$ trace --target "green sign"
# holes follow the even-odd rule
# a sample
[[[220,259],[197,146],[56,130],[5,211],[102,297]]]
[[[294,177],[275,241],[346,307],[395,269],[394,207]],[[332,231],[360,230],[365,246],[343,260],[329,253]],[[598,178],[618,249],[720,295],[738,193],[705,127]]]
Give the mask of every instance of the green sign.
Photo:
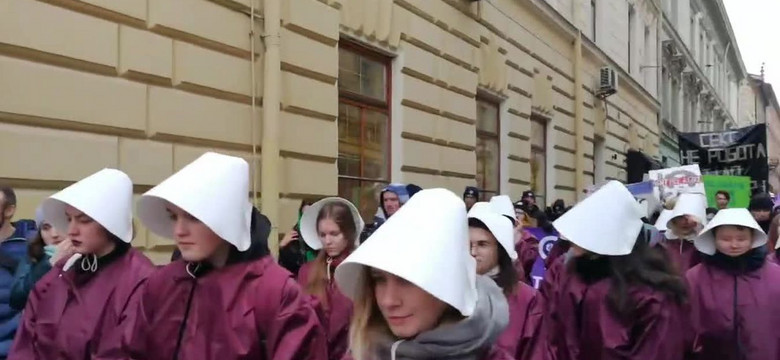
[[[708,200],[708,206],[713,207],[717,207],[716,202],[716,193],[720,190],[725,190],[730,194],[731,200],[729,204],[729,208],[747,208],[749,204],[751,195],[751,178],[746,176],[727,176],[705,175],[702,176]]]

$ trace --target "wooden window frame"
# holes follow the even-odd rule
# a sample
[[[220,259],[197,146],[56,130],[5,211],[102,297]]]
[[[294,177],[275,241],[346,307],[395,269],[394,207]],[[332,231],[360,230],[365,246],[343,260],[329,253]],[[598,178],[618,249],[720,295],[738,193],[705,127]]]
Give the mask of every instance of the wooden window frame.
[[[337,182],[344,180],[356,181],[360,184],[365,183],[382,183],[387,184],[391,183],[392,171],[392,64],[392,58],[384,55],[372,49],[362,45],[342,39],[339,44],[339,48],[359,55],[365,58],[373,60],[381,63],[385,66],[385,101],[383,101],[345,89],[338,88],[338,104],[344,104],[385,114],[387,118],[387,125],[385,135],[387,160],[385,168],[386,176],[382,178],[369,178],[364,176],[364,165],[365,159],[362,153],[364,148],[363,139],[363,131],[365,124],[365,116],[361,111],[360,127],[361,125],[361,135],[360,176],[343,175],[337,172]]]
[[[550,119],[545,117],[532,114],[529,120],[536,123],[543,125],[542,143],[541,147],[533,144],[533,139],[530,140],[531,150],[531,162],[535,154],[540,153],[544,154],[544,162],[541,166],[541,170],[543,174],[544,183],[540,185],[543,189],[541,197],[543,201],[541,206],[539,203],[538,194],[537,197],[537,204],[541,208],[546,205],[549,196],[547,184],[549,180],[547,171],[548,153],[548,143],[547,139],[548,133],[548,126],[550,122]],[[531,189],[535,194],[539,193],[538,189],[534,189],[531,185]],[[535,179],[534,174],[531,174],[532,178],[532,186]]]
[[[480,102],[487,103],[496,108],[496,134],[494,135],[479,129],[479,119],[477,119],[476,128],[476,138],[495,140],[497,145],[498,153],[495,157],[497,163],[496,170],[496,178],[497,189],[485,189],[485,180],[483,177],[483,182],[476,184],[480,191],[480,201],[489,201],[488,194],[495,195],[500,195],[501,179],[501,103],[498,101],[488,96],[483,96],[478,94],[476,98],[476,106]],[[483,165],[482,173],[485,174],[485,166]],[[480,166],[479,161],[476,166]]]

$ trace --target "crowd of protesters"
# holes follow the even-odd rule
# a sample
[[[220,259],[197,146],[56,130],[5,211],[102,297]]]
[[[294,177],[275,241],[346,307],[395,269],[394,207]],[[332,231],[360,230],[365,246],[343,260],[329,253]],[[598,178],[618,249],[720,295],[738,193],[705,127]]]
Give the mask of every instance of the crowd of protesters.
[[[208,152],[133,201],[132,179],[117,169],[103,169],[43,200],[33,220],[14,220],[17,199],[11,187],[0,190],[0,359],[168,359],[196,360],[291,359],[366,360],[400,359],[549,360],[675,359],[780,360],[780,337],[770,329],[780,318],[780,268],[777,254],[779,217],[772,195],[755,195],[747,209],[730,207],[730,193],[720,190],[715,196],[717,207],[708,208],[705,194],[685,193],[668,200],[651,218],[622,183],[610,181],[572,207],[557,199],[549,207],[538,203],[534,191],[526,191],[515,201],[507,194],[490,195],[468,186],[460,197],[446,189],[424,189],[412,184],[391,184],[378,191],[375,214],[360,213],[365,207],[337,197],[301,201],[295,226],[281,238],[278,262],[267,246],[272,223],[247,200],[249,165],[241,158]],[[170,264],[158,267],[131,245],[137,231],[134,218],[154,235],[174,240],[178,248]],[[543,250],[532,228],[556,235],[557,242]],[[530,275],[540,263],[546,271],[538,287]]]

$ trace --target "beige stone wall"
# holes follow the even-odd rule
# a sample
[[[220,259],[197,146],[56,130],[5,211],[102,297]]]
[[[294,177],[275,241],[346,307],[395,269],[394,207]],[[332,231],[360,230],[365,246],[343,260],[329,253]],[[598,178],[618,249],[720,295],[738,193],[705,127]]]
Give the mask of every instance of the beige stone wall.
[[[392,128],[392,181],[416,183],[424,187],[443,186],[460,193],[466,185],[475,184],[476,94],[482,91],[501,100],[501,191],[516,197],[530,185],[530,117],[534,113],[548,117],[548,199],[562,198],[569,203],[575,200],[574,170],[582,160],[585,186],[593,181],[593,136],[606,139],[604,172],[608,178],[625,178],[624,154],[631,146],[655,155],[658,146],[657,109],[635,82],[622,80],[620,93],[609,98],[607,108],[592,95],[600,67],[608,62],[603,52],[584,51],[584,158],[575,157],[573,34],[543,12],[535,2],[500,0],[476,2],[451,0],[282,0],[281,67],[281,111],[280,232],[292,226],[301,197],[332,195],[337,192],[337,114],[338,40],[358,42],[393,57]],[[0,179],[17,187],[20,199],[19,216],[30,216],[43,197],[101,168],[114,166],[129,173],[140,194],[208,149],[244,156],[258,170],[262,147],[253,158],[253,140],[260,142],[263,85],[261,40],[256,43],[257,62],[251,63],[249,0],[46,0],[0,0],[0,153]],[[170,242],[152,236],[143,230],[134,243],[162,262],[173,247]],[[252,116],[251,86],[257,86],[256,115]],[[258,21],[254,31],[261,33],[262,21]]]
[[[257,41],[256,82],[258,87],[257,114],[253,119],[251,109],[252,77],[249,1],[166,0],[76,1],[0,0],[0,150],[4,155],[0,161],[0,180],[16,186],[20,200],[18,217],[31,217],[42,199],[64,186],[104,167],[116,167],[130,174],[140,194],[209,149],[243,156],[257,169],[252,153],[253,130],[260,141],[262,81],[262,44]],[[325,29],[318,29],[316,36],[307,36],[306,21],[311,21],[312,13],[286,8],[282,50],[283,69],[282,122],[281,205],[287,215],[301,196],[333,194],[336,190],[336,138],[337,11],[319,2],[317,20],[333,22]],[[133,244],[145,249],[157,261],[164,261],[169,255],[173,243],[153,236],[142,229]],[[323,55],[319,59],[301,57],[302,47]],[[255,31],[263,29],[260,21]]]

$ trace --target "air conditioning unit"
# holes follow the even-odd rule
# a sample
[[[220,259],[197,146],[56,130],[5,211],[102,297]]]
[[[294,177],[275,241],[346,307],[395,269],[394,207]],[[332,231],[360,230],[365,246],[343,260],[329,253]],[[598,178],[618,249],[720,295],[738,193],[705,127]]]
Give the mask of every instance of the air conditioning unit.
[[[599,86],[596,95],[601,98],[605,98],[616,93],[618,90],[618,75],[614,69],[610,67],[602,67],[600,70]]]

